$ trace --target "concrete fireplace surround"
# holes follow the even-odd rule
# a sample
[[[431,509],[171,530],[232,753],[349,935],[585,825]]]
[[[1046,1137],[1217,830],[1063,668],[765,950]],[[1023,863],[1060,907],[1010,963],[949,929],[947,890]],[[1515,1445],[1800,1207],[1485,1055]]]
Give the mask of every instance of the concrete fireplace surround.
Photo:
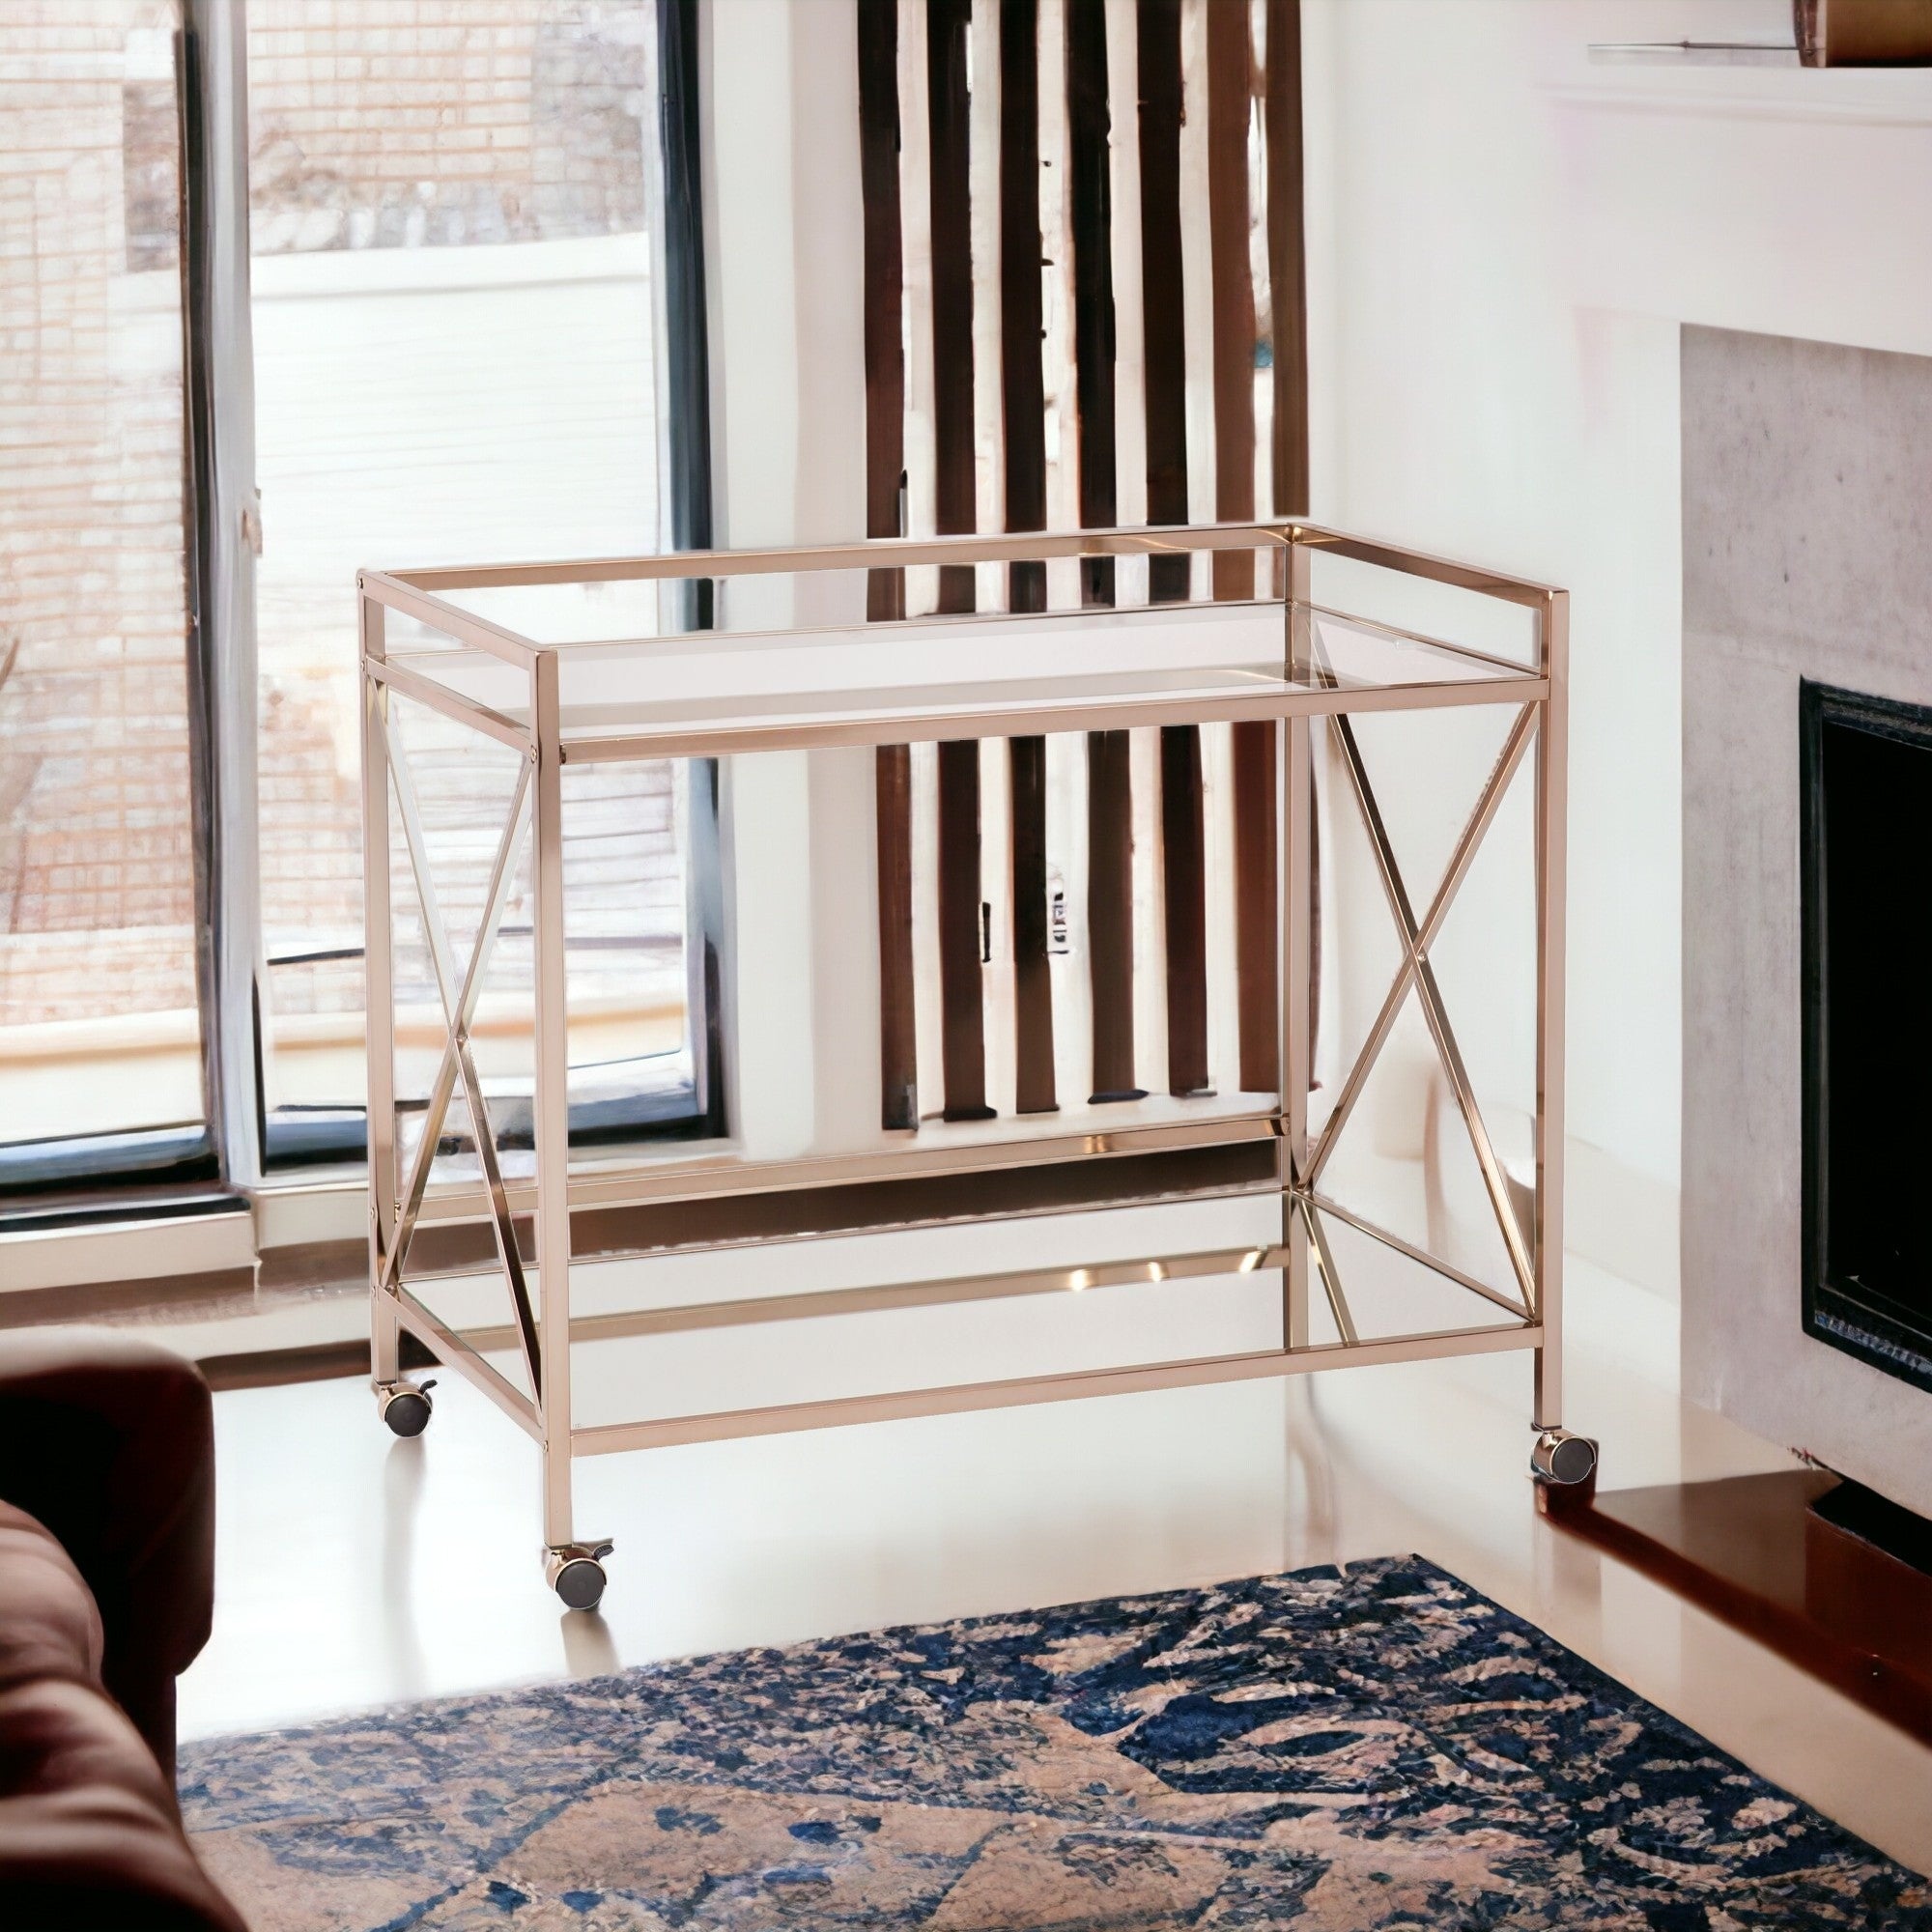
[[[1932,1396],[1808,1337],[1801,1327],[1802,1194],[1798,692],[1801,677],[1902,700],[1932,704],[1932,358],[1687,326],[1682,334],[1684,1078],[1682,1238],[1684,1392],[1919,1513],[1932,1516]],[[1899,828],[1899,838],[1932,838],[1930,825]],[[1931,1092],[1901,1099],[1932,1106]]]

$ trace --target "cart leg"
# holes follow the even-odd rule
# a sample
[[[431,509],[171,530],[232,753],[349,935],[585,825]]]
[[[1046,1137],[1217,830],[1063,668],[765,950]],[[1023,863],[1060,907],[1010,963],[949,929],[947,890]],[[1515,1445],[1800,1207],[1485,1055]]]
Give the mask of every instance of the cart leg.
[[[1282,1027],[1282,1136],[1279,1142],[1283,1245],[1285,1249],[1283,1327],[1286,1350],[1305,1350],[1310,1344],[1310,1256],[1307,1225],[1296,1205],[1309,1154],[1308,1099],[1313,1085],[1310,1049],[1313,974],[1310,871],[1312,841],[1312,758],[1307,720],[1287,720],[1283,825],[1286,863],[1283,869],[1284,989]]]
[[[371,1349],[372,1384],[381,1419],[393,1434],[404,1438],[418,1435],[426,1429],[433,1410],[429,1391],[436,1384],[431,1379],[415,1385],[402,1378],[400,1360],[401,1324],[394,1297],[382,1287],[383,1257],[381,1240],[372,1236]]]
[[[1285,1264],[1283,1271],[1283,1347],[1290,1351],[1309,1347],[1310,1257],[1307,1226],[1294,1199],[1303,1184],[1309,1151],[1308,1101],[1312,1090],[1313,993],[1315,977],[1313,879],[1315,833],[1313,744],[1310,721],[1304,717],[1285,719],[1282,731],[1280,913],[1282,960],[1280,1059],[1282,1138],[1278,1146]],[[1311,661],[1309,604],[1311,588],[1309,553],[1297,544],[1289,554],[1286,657],[1291,675],[1303,675]]]
[[[389,787],[386,743],[383,727],[384,690],[369,672],[385,660],[384,611],[358,584],[362,668],[362,770],[364,833],[365,999],[368,1034],[367,1093],[372,1381],[381,1417],[396,1435],[419,1435],[432,1413],[427,1383],[418,1388],[402,1380],[400,1359],[401,1325],[396,1302],[385,1287],[391,1243],[398,1239],[397,1225],[393,1033]]]
[[[433,1378],[413,1383],[403,1378],[400,1360],[402,1329],[395,1297],[384,1288],[384,1251],[379,1225],[372,1212],[371,1264],[371,1377],[380,1417],[394,1435],[410,1438],[423,1434],[434,1410],[430,1393],[436,1384]]]
[[[1542,1492],[1564,1491],[1566,1502],[1586,1503],[1594,1496],[1599,1449],[1596,1440],[1574,1433],[1561,1426],[1562,1383],[1560,1318],[1552,1334],[1546,1301],[1546,1343],[1534,1350],[1534,1383],[1532,1428],[1535,1433],[1530,1461],[1531,1474]]]
[[[378,1284],[371,1287],[371,1358],[372,1378],[377,1388],[400,1380],[400,1322],[394,1299]]]
[[[1284,1349],[1290,1350],[1304,1350],[1310,1346],[1310,1259],[1306,1224],[1296,1208],[1294,1192],[1291,1189],[1282,1193],[1284,1265],[1282,1273]]]
[[[1560,1428],[1562,1402],[1562,1371],[1560,1343],[1552,1340],[1533,1350],[1533,1378],[1532,1427],[1539,1432]]]
[[[540,1415],[546,1580],[569,1609],[591,1610],[600,1603],[607,1582],[602,1561],[613,1546],[609,1542],[580,1542],[574,1532],[572,1485],[568,1056],[562,847],[560,720],[556,658],[545,652],[532,665],[530,708],[535,762],[532,857],[535,977],[535,1133],[538,1264],[537,1400]]]
[[[608,1581],[602,1561],[614,1548],[611,1541],[577,1542],[573,1535],[572,1461],[568,1440],[554,1445],[550,1438],[550,1419],[547,1407],[542,1461],[546,1580],[568,1609],[592,1610],[599,1605]]]
[[[1564,1090],[1568,600],[1563,592],[1548,593],[1541,614],[1543,665],[1550,683],[1542,710],[1536,753],[1537,1024],[1536,1203],[1532,1248],[1538,1317],[1544,1339],[1534,1351],[1531,1473],[1537,1483],[1540,1507],[1559,1495],[1574,1503],[1586,1503],[1594,1492],[1599,1445],[1562,1426]]]

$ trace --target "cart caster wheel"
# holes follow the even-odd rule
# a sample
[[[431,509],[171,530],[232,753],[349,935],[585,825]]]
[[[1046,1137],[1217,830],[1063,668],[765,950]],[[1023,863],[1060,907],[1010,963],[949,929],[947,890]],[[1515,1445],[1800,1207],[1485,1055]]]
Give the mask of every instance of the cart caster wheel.
[[[1598,1444],[1594,1440],[1559,1428],[1540,1432],[1531,1453],[1531,1474],[1538,1483],[1572,1491],[1594,1483],[1598,1465]]]
[[[395,1435],[406,1438],[420,1435],[429,1424],[433,1408],[429,1391],[437,1384],[431,1379],[418,1385],[401,1382],[378,1385],[380,1412],[384,1423]]]
[[[546,1569],[548,1580],[564,1605],[571,1610],[592,1611],[598,1607],[608,1583],[602,1560],[614,1547],[607,1542],[594,1545],[568,1545],[547,1551]]]

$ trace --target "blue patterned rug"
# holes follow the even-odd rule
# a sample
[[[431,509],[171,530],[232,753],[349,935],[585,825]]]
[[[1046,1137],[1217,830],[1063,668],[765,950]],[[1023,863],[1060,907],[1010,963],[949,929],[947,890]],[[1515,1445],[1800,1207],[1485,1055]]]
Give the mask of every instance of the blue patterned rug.
[[[836,1927],[976,1932],[1295,1925],[1338,1932],[1501,1927],[1696,1932],[1853,1927],[1932,1932],[1932,1887],[1775,1788],[1534,1629],[1423,1559],[1403,1557],[1194,1590],[729,1655],[191,1747],[183,1752],[184,1807],[203,1858],[259,1932],[412,1926],[511,1932]]]

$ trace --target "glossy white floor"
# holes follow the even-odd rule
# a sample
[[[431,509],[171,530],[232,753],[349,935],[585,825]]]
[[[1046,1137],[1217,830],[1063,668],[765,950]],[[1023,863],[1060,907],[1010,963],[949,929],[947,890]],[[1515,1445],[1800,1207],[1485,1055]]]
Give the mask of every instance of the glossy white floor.
[[[536,1559],[535,1456],[482,1397],[445,1378],[428,1435],[399,1443],[380,1429],[365,1386],[348,1381],[223,1394],[216,1401],[221,1490],[218,1602],[213,1641],[182,1685],[185,1737],[258,1728],[360,1707],[906,1621],[950,1618],[1412,1549],[1442,1564],[1898,1859],[1932,1867],[1932,1753],[1662,1590],[1537,1518],[1525,1475],[1528,1359],[1507,1356],[881,1425],[587,1461],[576,1475],[581,1527],[617,1541],[602,1615],[565,1614],[543,1587]],[[1672,1310],[1580,1267],[1572,1284],[1571,1423],[1604,1439],[1605,1488],[1780,1467],[1787,1458],[1676,1397]]]

